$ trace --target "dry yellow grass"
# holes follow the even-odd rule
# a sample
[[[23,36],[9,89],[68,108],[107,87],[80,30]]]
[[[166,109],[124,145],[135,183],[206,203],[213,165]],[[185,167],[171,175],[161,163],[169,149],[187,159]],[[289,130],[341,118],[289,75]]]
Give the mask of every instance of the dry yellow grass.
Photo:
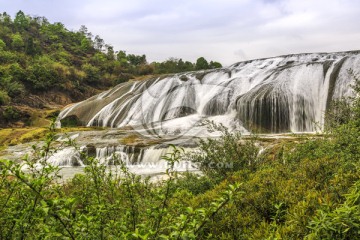
[[[121,144],[128,145],[133,145],[139,141],[139,137],[137,135],[133,134],[126,136],[120,140]]]
[[[11,129],[1,129],[0,132],[0,148],[3,147],[10,145],[14,145],[22,143],[29,142],[34,140],[38,140],[45,136],[49,129],[45,128],[13,128]]]
[[[49,131],[50,130],[46,127],[30,127],[26,128],[12,128],[0,129],[0,150],[5,148],[5,147],[33,141],[37,141],[43,139]],[[72,128],[66,128],[56,129],[56,132],[61,133],[81,131],[102,130],[103,130],[103,128],[95,127],[76,127]]]

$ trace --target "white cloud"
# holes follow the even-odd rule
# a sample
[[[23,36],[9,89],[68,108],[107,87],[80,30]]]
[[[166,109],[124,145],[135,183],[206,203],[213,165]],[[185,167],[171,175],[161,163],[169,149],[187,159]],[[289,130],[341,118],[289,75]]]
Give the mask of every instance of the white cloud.
[[[359,33],[360,7],[360,1],[348,0],[199,0],[180,0],[176,1],[160,0],[147,1],[143,0],[121,1],[109,0],[81,0],[75,1],[65,0],[61,1],[37,0],[14,0],[10,1],[0,0],[3,10],[13,14],[20,9],[28,13],[47,17],[51,21],[61,21],[70,29],[78,29],[81,25],[85,24],[92,33],[98,34],[108,43],[114,45],[116,49],[122,49],[128,52],[140,54],[145,53],[149,60],[161,61],[171,57],[176,57],[194,61],[200,56],[227,64],[231,64],[240,60],[303,52],[336,51],[356,49],[360,49]]]

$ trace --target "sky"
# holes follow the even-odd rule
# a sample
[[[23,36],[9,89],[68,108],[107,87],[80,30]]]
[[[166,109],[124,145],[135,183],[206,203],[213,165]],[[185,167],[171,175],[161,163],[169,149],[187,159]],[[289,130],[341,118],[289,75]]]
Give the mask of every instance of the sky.
[[[225,66],[241,61],[296,53],[313,52],[330,52],[354,50],[360,50],[360,0],[175,0],[44,0],[0,0],[0,12],[5,11],[13,17],[19,9],[32,16],[44,16],[51,22],[62,22],[67,29],[77,31],[81,25],[85,25],[93,35],[98,35],[117,50],[124,50],[128,53],[137,54],[146,54],[148,61],[164,61],[171,57],[180,58],[194,62],[199,57],[221,62]]]

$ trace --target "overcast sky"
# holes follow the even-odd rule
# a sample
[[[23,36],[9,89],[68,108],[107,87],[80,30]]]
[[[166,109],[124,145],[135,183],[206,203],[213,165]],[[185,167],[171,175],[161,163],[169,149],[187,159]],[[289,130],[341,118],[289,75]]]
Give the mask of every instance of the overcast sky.
[[[5,11],[13,16],[19,9],[30,15],[44,16],[51,22],[62,22],[70,30],[77,30],[84,24],[94,35],[98,34],[109,44],[113,45],[116,50],[125,50],[129,53],[146,54],[148,61],[163,61],[171,57],[181,58],[185,60],[195,61],[197,57],[202,56],[209,60],[221,61],[225,66],[239,61],[294,53],[342,51],[360,49],[360,0],[175,0],[44,0],[0,0],[0,12]]]

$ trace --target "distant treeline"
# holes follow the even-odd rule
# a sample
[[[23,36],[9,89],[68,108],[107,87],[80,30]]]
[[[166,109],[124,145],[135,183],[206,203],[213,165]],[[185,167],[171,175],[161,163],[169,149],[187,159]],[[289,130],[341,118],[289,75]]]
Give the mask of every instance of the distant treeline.
[[[13,20],[6,12],[0,14],[0,105],[5,105],[27,93],[37,93],[47,91],[51,89],[84,92],[89,87],[103,89],[128,80],[137,76],[152,74],[163,74],[205,69],[219,68],[222,64],[212,61],[208,62],[205,58],[201,57],[194,63],[175,58],[170,58],[163,62],[156,62],[148,63],[145,55],[128,54],[124,51],[116,51],[99,36],[93,36],[84,25],[77,31],[67,30],[62,22],[50,23],[45,17],[29,16],[19,11]]]

